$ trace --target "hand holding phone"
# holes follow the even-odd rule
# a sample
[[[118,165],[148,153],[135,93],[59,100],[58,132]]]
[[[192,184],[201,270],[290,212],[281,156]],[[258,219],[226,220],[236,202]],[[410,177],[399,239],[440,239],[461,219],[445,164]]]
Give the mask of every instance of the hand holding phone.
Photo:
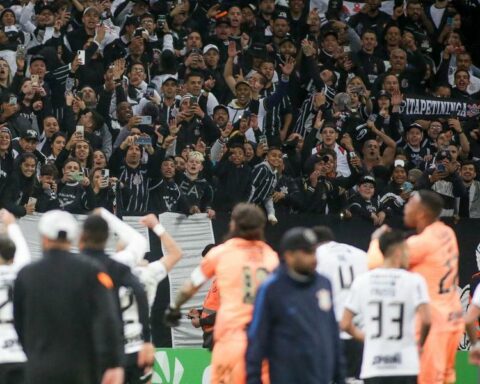
[[[84,126],[82,125],[78,125],[76,126],[76,130],[75,132],[78,137],[81,137],[81,139],[84,139]]]
[[[79,65],[85,65],[85,50],[78,50],[77,52],[78,62],[79,60]]]

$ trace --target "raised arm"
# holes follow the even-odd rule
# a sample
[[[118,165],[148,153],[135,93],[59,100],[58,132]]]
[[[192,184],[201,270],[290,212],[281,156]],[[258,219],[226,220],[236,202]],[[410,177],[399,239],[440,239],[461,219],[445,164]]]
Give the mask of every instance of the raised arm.
[[[94,211],[107,221],[109,227],[119,238],[126,246],[123,250],[115,254],[112,258],[117,261],[132,267],[136,266],[146,253],[148,244],[147,239],[137,231],[104,208],[99,208]]]
[[[20,268],[27,264],[31,261],[31,255],[27,243],[19,226],[16,222],[15,216],[11,213],[4,209],[0,210],[0,219],[6,226],[8,235],[14,243],[16,248],[13,263],[16,267]]]
[[[181,249],[172,237],[168,234],[163,226],[159,221],[156,215],[150,214],[145,216],[140,219],[140,223],[154,232],[159,238],[164,249],[164,255],[160,261],[164,266],[167,273],[175,266],[181,258],[182,254],[182,250]]]

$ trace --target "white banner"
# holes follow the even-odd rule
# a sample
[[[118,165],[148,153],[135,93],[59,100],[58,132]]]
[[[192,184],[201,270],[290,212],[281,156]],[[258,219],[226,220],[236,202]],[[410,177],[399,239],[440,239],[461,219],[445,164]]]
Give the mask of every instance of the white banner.
[[[355,14],[359,12],[364,5],[365,1],[351,2],[353,1],[343,1],[343,10],[346,14],[350,16]],[[329,0],[310,0],[310,9],[317,8],[319,14],[324,15],[328,8]],[[381,10],[392,16],[393,11],[394,1],[390,0],[388,1],[382,1],[382,5]]]
[[[164,213],[159,216],[162,224],[175,240],[181,247],[183,252],[181,260],[169,274],[170,290],[170,301],[173,302],[178,291],[183,284],[189,277],[191,273],[200,263],[202,259],[201,253],[206,246],[215,242],[211,220],[207,218],[206,214],[196,214],[188,217],[182,214],[170,213]],[[192,326],[190,320],[183,315],[178,328],[172,328],[172,347],[197,347],[202,345],[202,333],[201,328],[196,329]],[[210,286],[210,283],[203,286],[199,291],[187,304],[182,312],[185,315],[192,308],[201,308],[203,301]],[[165,255],[165,251],[162,245],[162,249]]]
[[[42,254],[41,241],[38,229],[38,223],[42,215],[36,213],[31,215],[27,215],[21,218],[18,223],[25,237],[34,261],[40,258]],[[148,233],[148,229],[139,224],[140,217],[132,216],[130,217],[124,217],[123,221],[128,224],[149,239]],[[106,249],[107,253],[111,254],[115,252],[117,240],[117,237],[111,234],[108,241]],[[88,215],[74,215],[79,224],[79,233],[83,224]],[[72,250],[74,252],[78,252],[77,244],[76,243]],[[150,249],[150,243],[148,240],[148,252]]]

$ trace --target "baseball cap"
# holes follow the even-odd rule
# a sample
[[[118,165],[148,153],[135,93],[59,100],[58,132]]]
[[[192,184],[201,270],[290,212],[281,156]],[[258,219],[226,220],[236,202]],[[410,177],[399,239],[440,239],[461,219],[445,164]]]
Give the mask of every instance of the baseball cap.
[[[366,184],[369,183],[374,185],[375,187],[376,185],[376,181],[374,177],[367,175],[365,176],[364,176],[359,180],[358,185]]]
[[[381,98],[382,97],[386,97],[390,99],[391,97],[390,93],[385,90],[380,90],[380,92],[378,94],[377,99]]]
[[[42,55],[35,55],[31,58],[30,62],[30,66],[31,64],[32,66],[33,62],[38,61],[43,61],[45,64],[46,66],[46,60],[44,56]]]
[[[227,112],[228,115],[228,108],[224,105],[220,104],[216,106],[215,106],[213,110],[214,115],[216,111],[220,109],[221,109]]]
[[[217,46],[213,44],[210,44],[206,45],[203,49],[203,54],[205,54],[210,50],[212,49],[217,51],[218,53],[219,51],[219,50]]]
[[[410,124],[410,125],[406,127],[405,132],[407,132],[411,129],[416,128],[423,132],[423,127],[419,124],[417,123],[414,123]]]
[[[30,140],[34,140],[38,141],[38,134],[35,130],[31,129],[29,129],[23,132],[22,133],[20,137],[23,139]]]
[[[51,240],[63,240],[74,241],[77,235],[78,229],[77,221],[75,219],[71,214],[65,211],[57,210],[53,210],[45,213],[41,218],[38,225],[39,233]]]
[[[221,18],[217,20],[216,19],[215,26],[218,26],[224,24],[230,26],[231,24],[229,19],[225,17]]]
[[[282,11],[280,13],[279,11],[276,15],[275,14],[273,18],[274,20],[279,19],[283,19],[288,20],[288,17],[286,12]]]
[[[239,85],[243,84],[246,85],[251,88],[251,87],[250,83],[244,80],[240,80],[238,81],[237,81],[235,85],[235,90]]]
[[[279,46],[283,45],[285,43],[290,42],[295,45],[296,43],[292,36],[291,35],[287,35],[280,41]]]
[[[83,15],[86,15],[88,13],[94,13],[98,15],[100,15],[99,11],[94,7],[91,6],[86,8],[85,9],[83,13]]]
[[[317,244],[317,238],[313,230],[308,228],[302,227],[297,227],[291,229],[286,232],[281,241],[280,248],[282,254],[288,251],[303,250],[309,252],[314,252],[316,248]]]
[[[406,164],[405,160],[401,159],[396,159],[394,162],[394,168],[399,167],[406,168]]]
[[[250,52],[252,56],[262,58],[267,56],[267,49],[265,44],[256,42],[258,43],[253,43],[249,49],[249,53]]]
[[[163,80],[162,85],[168,81],[175,81],[173,82],[178,83],[178,79],[174,76],[169,76],[167,77]]]

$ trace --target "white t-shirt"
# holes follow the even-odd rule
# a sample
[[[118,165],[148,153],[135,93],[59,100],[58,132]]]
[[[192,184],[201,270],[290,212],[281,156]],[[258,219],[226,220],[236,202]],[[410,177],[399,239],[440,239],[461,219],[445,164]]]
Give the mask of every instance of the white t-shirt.
[[[144,342],[142,335],[142,326],[138,314],[138,306],[133,292],[131,288],[123,287],[119,287],[119,296],[122,313],[122,317],[124,329],[124,340],[125,338],[124,349],[126,354],[131,354],[139,351]],[[152,307],[155,297],[158,284],[167,276],[167,271],[162,261],[156,261],[144,266],[138,266],[132,269],[132,273],[136,276],[142,284],[146,292],[150,309]]]
[[[316,251],[317,263],[317,272],[326,276],[330,281],[332,285],[332,292],[334,303],[334,308],[337,321],[340,321],[343,315],[345,304],[349,295],[351,285],[354,279],[368,271],[367,260],[367,256],[365,252],[355,247],[345,244],[331,241],[319,246]],[[343,331],[340,338],[347,339],[352,337]],[[354,319],[357,324],[359,319]]]
[[[410,376],[417,375],[419,371],[419,358],[415,336],[415,315],[418,306],[429,302],[427,287],[424,278],[417,274],[399,269],[390,269],[380,268],[368,272],[357,278],[352,284],[349,298],[345,307],[354,313],[363,315],[365,338],[361,375],[362,379],[374,377],[397,376]]]
[[[31,256],[24,238],[17,224],[8,225],[8,234],[16,246],[16,250],[13,263],[8,265],[0,265],[0,364],[11,363],[23,363],[27,360],[19,341],[18,336],[14,328],[13,321],[13,287],[18,271],[31,261]]]
[[[436,28],[438,29],[440,25],[443,15],[445,11],[445,8],[438,8],[433,5],[430,8],[430,12],[431,16]]]

